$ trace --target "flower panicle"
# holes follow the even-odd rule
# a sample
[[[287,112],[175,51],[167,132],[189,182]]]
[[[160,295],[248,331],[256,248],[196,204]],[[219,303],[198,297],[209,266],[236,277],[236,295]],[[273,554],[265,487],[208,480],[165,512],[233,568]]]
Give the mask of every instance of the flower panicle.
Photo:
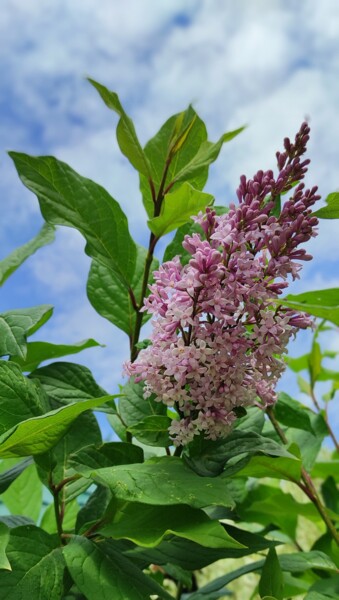
[[[149,295],[144,304],[147,311],[153,314],[152,344],[140,352],[135,362],[126,366],[126,373],[145,383],[145,395],[154,394],[156,399],[177,410],[179,418],[173,421],[170,430],[174,445],[188,444],[199,433],[213,440],[228,434],[236,418],[237,408],[253,405],[265,407],[276,401],[275,386],[285,367],[280,355],[285,353],[289,339],[301,328],[312,326],[312,320],[308,315],[294,311],[277,303],[278,297],[288,285],[288,277],[298,278],[302,262],[312,258],[301,245],[317,234],[317,219],[312,214],[312,207],[319,198],[316,187],[306,190],[303,181],[310,160],[300,160],[306,150],[310,130],[307,123],[303,123],[292,144],[287,137],[284,141],[284,151],[276,153],[279,173],[275,179],[272,171],[258,171],[250,181],[242,174],[237,194],[239,205],[231,204],[229,212],[220,216],[210,207],[192,219],[201,226],[202,232],[184,236],[183,247],[192,257],[183,267],[178,256],[165,263],[155,272]],[[293,195],[283,203],[280,215],[275,210],[277,198],[293,188]]]

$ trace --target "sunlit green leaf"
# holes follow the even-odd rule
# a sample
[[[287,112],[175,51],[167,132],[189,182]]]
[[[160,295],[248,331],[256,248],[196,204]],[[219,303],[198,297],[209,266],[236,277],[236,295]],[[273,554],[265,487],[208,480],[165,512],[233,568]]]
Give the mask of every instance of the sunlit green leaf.
[[[295,295],[290,294],[284,298],[279,299],[279,303],[299,311],[304,311],[311,315],[325,319],[339,326],[339,288],[332,288],[323,290],[307,292],[301,294]]]
[[[71,423],[75,420],[78,415],[87,410],[97,407],[110,399],[109,395],[102,398],[86,400],[57,409],[43,415],[23,421],[12,428],[4,434],[0,436],[0,457],[5,458],[38,454],[45,452],[55,445],[66,432]]]
[[[12,514],[25,516],[30,518],[36,522],[40,514],[42,503],[42,485],[37,474],[35,465],[31,464],[20,474],[6,491],[2,494],[1,499]]]
[[[15,357],[11,360],[20,365],[23,371],[32,371],[38,367],[41,362],[62,357],[67,355],[80,353],[83,350],[101,345],[93,339],[88,339],[72,344],[55,344],[47,342],[43,342],[39,341],[35,342],[31,342],[27,344],[27,353],[25,359]]]
[[[116,497],[123,500],[159,505],[188,504],[193,507],[198,508],[214,505],[233,506],[233,500],[229,495],[222,479],[218,478],[200,477],[185,465],[179,458],[171,457],[153,458],[142,464],[126,465],[96,470],[92,474],[93,481],[108,486]]]
[[[27,351],[26,346],[26,338],[36,332],[51,316],[53,312],[53,307],[49,305],[42,305],[24,309],[17,309],[5,312],[0,314],[0,356],[19,356],[22,360],[26,358]]]
[[[328,195],[326,199],[326,206],[321,208],[312,214],[315,216],[322,219],[335,219],[339,218],[339,192],[335,192]]]
[[[45,223],[38,234],[28,242],[17,248],[9,255],[7,257],[0,261],[0,286],[4,284],[8,277],[19,268],[24,261],[37,251],[37,250],[45,245],[52,243],[54,239],[54,227]]]
[[[8,528],[5,524],[0,522],[0,573],[2,569],[3,570],[11,570],[11,566],[8,559],[6,554],[6,550],[9,539],[9,532]]]
[[[37,195],[42,213],[46,221],[52,224],[69,226],[77,229],[86,239],[86,253],[113,270],[127,286],[131,283],[136,261],[136,247],[129,233],[126,217],[119,205],[101,186],[77,173],[66,164],[52,157],[32,157],[21,153],[9,152],[24,185]]]
[[[161,208],[160,215],[152,218],[148,222],[149,227],[156,236],[160,237],[179,227],[189,221],[191,217],[197,214],[207,206],[213,202],[213,196],[200,191],[193,188],[189,183],[185,182],[176,190],[165,195]]]

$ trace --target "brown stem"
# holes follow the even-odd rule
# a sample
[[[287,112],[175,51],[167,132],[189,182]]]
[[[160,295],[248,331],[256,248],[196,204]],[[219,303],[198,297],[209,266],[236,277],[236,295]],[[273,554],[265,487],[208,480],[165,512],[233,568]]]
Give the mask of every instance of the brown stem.
[[[60,482],[59,483],[59,484],[53,486],[53,490],[58,493],[60,492],[65,485],[80,478],[80,476],[81,475],[77,474],[66,478]]]
[[[301,471],[301,475],[304,483],[298,482],[291,478],[291,481],[297,484],[300,489],[304,492],[316,507],[321,517],[338,546],[339,546],[339,533],[334,526],[326,511],[326,509],[323,505],[311,477],[307,471],[302,466]],[[279,437],[284,444],[288,444],[288,440],[284,432],[280,427],[271,407],[266,410],[266,412],[273,426]]]

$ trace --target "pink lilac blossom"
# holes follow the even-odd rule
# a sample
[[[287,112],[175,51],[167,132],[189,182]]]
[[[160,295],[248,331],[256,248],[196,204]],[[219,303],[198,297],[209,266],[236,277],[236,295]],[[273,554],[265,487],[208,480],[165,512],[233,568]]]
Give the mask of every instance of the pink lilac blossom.
[[[231,204],[228,214],[217,216],[214,210],[209,208],[193,219],[203,231],[184,238],[183,247],[192,257],[183,267],[178,256],[163,264],[154,274],[155,281],[143,308],[154,315],[151,345],[140,352],[136,361],[125,366],[128,374],[145,383],[145,397],[154,394],[157,400],[176,409],[180,419],[172,421],[170,433],[175,445],[185,445],[202,432],[207,438],[214,439],[228,434],[237,414],[237,408],[252,405],[267,407],[276,401],[275,385],[285,366],[281,358],[291,335],[313,323],[308,315],[291,310],[278,304],[276,299],[288,285],[287,277],[298,278],[301,267],[299,261],[312,259],[300,245],[316,235],[317,220],[312,214],[311,206],[319,199],[316,186],[306,191],[300,180],[304,178],[309,160],[301,161],[309,136],[309,125],[303,122],[293,144],[286,137],[283,152],[276,154],[279,172],[275,179],[272,171],[260,171],[249,181],[243,174],[237,194],[239,205]],[[275,214],[276,199],[294,186],[293,194],[283,205],[280,214]]]

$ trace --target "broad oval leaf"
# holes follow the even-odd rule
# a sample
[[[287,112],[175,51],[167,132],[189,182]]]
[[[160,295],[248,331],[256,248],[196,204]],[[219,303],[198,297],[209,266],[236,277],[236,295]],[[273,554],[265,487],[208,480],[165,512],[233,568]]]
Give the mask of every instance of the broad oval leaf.
[[[6,571],[0,570],[0,600],[16,600],[26,598],[31,598],[35,600],[62,600],[64,592],[64,585],[63,581],[65,566],[61,548],[56,546],[56,540],[41,529],[30,525],[25,525],[11,530],[10,538],[7,548],[7,556],[13,571]]]
[[[113,521],[100,529],[100,534],[117,539],[126,538],[141,546],[148,547],[155,547],[162,541],[164,537],[171,534],[188,539],[201,545],[213,548],[243,548],[244,546],[231,537],[218,521],[209,519],[204,511],[185,505],[161,506],[155,506],[131,502],[122,504],[115,514]]]
[[[12,363],[7,361],[0,361],[0,434],[3,434],[12,427],[24,420],[41,415],[44,411],[43,397],[39,388],[39,384],[35,385],[32,381],[23,376],[18,365]]]
[[[162,505],[187,504],[195,508],[201,508],[214,505],[233,507],[234,503],[228,492],[224,481],[220,478],[200,477],[185,465],[181,459],[174,457],[163,457],[161,458],[154,458],[142,464],[126,465],[96,470],[91,475],[93,480],[108,487],[116,497],[123,500],[155,505]]]
[[[63,548],[63,554],[72,578],[81,592],[85,595],[88,600],[112,600],[112,596],[116,600],[144,600],[152,594],[158,595],[165,600],[174,600],[171,596],[153,580],[144,574],[134,563],[124,556],[110,542],[103,542],[96,544],[88,539],[78,536],[74,536],[69,544]]]
[[[129,233],[127,219],[119,204],[108,193],[102,186],[78,174],[66,164],[50,156],[42,157],[33,157],[21,153],[9,152],[20,178],[25,186],[37,195],[43,216],[47,222],[56,225],[63,225],[75,228],[85,237],[87,254],[111,268],[127,286],[131,283],[136,261],[136,247]]]
[[[48,395],[48,397],[62,404],[85,400],[89,398],[100,398],[108,394],[95,380],[90,370],[85,366],[73,363],[60,361],[37,369],[30,374],[29,378],[39,380]]]

